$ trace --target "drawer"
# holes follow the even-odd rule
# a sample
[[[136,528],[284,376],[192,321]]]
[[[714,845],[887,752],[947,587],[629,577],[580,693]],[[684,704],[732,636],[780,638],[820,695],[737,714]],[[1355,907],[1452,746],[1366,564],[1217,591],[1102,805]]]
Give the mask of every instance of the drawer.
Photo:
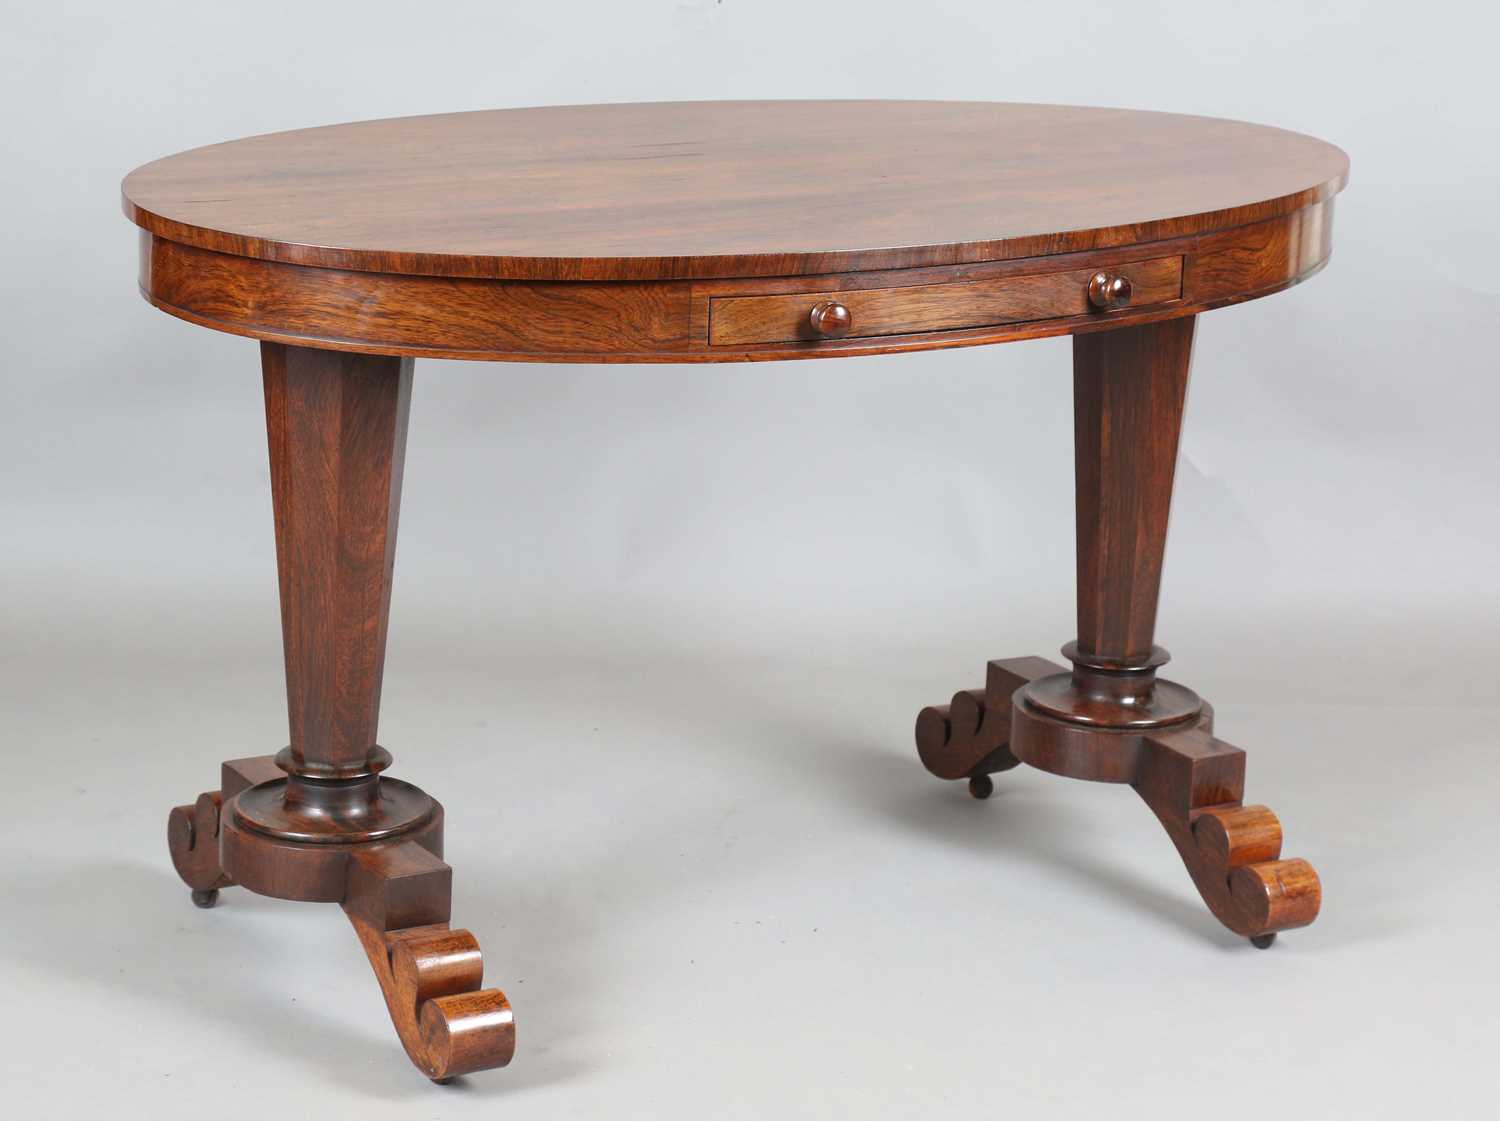
[[[1129,281],[1131,309],[1177,300],[1181,296],[1182,257],[1171,256],[1116,265],[1104,270],[1094,267],[1065,271],[881,288],[712,297],[709,312],[710,345],[742,345],[925,333],[1103,313],[1089,300],[1090,281],[1100,272]],[[848,311],[833,308],[832,326],[824,334],[814,327],[814,308],[822,310],[828,323],[827,307],[835,303]]]

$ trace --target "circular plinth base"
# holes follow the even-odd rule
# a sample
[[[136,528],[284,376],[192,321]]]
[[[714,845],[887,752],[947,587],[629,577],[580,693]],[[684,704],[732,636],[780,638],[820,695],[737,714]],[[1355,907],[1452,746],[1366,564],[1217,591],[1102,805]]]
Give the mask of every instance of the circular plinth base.
[[[1034,708],[1026,700],[1024,686],[1013,697],[1010,750],[1026,764],[1060,776],[1091,781],[1130,783],[1136,775],[1142,735],[1126,730],[1109,730],[1062,720]]]
[[[1129,783],[1135,780],[1143,744],[1151,728],[1098,726],[1060,718],[1031,705],[1024,685],[1013,694],[1010,751],[1028,765],[1060,776],[1091,781]],[[1200,701],[1197,713],[1169,726],[1176,727],[1196,727],[1212,730],[1212,707]]]
[[[1127,675],[1113,675],[1118,695],[1111,696],[1087,690],[1080,685],[1074,674],[1060,673],[1036,679],[1024,688],[1025,699],[1034,709],[1059,720],[1096,728],[1116,730],[1144,730],[1176,724],[1198,715],[1202,709],[1202,701],[1192,690],[1167,680],[1142,679],[1143,695],[1131,695],[1128,686],[1130,679]]]
[[[245,827],[236,813],[226,815],[220,839],[220,859],[225,873],[244,888],[258,894],[295,901],[341,902],[345,897],[350,857],[363,848],[388,844],[380,841],[357,844],[308,843],[274,838]],[[432,815],[401,837],[416,842],[435,855],[442,855],[443,819],[442,807],[435,802]]]
[[[419,788],[396,779],[374,779],[358,784],[279,779],[252,787],[235,798],[234,815],[245,827],[274,838],[309,844],[356,844],[388,839],[415,829],[432,815],[436,802]]]

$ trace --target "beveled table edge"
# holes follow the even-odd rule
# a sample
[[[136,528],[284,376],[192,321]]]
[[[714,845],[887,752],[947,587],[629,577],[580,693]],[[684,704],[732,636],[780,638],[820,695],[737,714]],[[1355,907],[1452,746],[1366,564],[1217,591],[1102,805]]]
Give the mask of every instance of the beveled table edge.
[[[696,280],[797,276],[980,263],[1107,249],[1227,230],[1286,215],[1335,197],[1348,185],[1350,161],[1344,149],[1306,133],[1237,119],[1142,110],[1156,115],[1220,121],[1316,141],[1341,157],[1338,174],[1290,192],[1224,208],[1147,219],[1132,223],[957,242],[819,250],[774,250],[752,253],[651,256],[522,256],[381,250],[288,242],[191,224],[159,214],[131,200],[126,188],[134,174],[179,152],[139,166],[126,175],[120,185],[121,210],[131,222],[153,234],[184,245],[280,263],[415,276],[465,277],[498,280],[605,281]],[[1044,108],[1082,109],[1110,107],[957,99],[955,105],[1013,104]],[[528,106],[499,111],[634,106],[671,103],[624,102],[569,106]],[[336,123],[315,128],[418,119],[422,115]],[[252,140],[279,135],[274,131],[236,139]]]

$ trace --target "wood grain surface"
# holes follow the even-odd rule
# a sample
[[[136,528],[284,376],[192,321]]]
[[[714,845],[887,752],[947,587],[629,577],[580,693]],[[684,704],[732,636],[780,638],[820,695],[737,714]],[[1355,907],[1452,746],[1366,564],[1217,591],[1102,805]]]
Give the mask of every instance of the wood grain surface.
[[[1063,651],[1073,670],[1036,657],[991,662],[986,684],[919,713],[915,738],[925,766],[987,798],[995,775],[1024,763],[1059,776],[1131,784],[1160,819],[1212,914],[1258,946],[1317,917],[1322,889],[1311,864],[1281,858],[1281,824],[1266,807],[1243,805],[1244,752],[1213,736],[1213,710],[1190,690],[1155,676],[1167,653],[1153,642],[1171,495],[1196,314],[1281,290],[1319,271],[1330,255],[1334,195],[1346,183],[1348,160],[1337,148],[1306,136],[1238,122],[1120,110],[978,103],[782,101],[559,107],[373,121],[264,136],[189,151],[139,168],[122,185],[126,214],[141,227],[139,287],[156,307],[201,326],[261,339],[291,736],[281,754],[224,763],[220,788],[169,812],[168,850],[196,905],[207,907],[231,884],[274,898],[342,903],[366,951],[407,1054],[434,1080],[508,1064],[516,1039],[506,995],[484,987],[478,942],[450,925],[451,870],[442,860],[443,808],[416,787],[381,774],[392,759],[376,741],[414,356],[540,361],[705,362],[864,355],[1073,334],[1079,631]]]
[[[798,277],[622,282],[508,281],[390,274],[289,264],[200,249],[141,232],[139,283],[148,301],[173,316],[213,329],[297,346],[376,354],[501,361],[592,362],[709,362],[837,357],[977,345],[1113,328],[1187,315],[1277,292],[1318,272],[1331,253],[1332,199],[1281,217],[1225,231],[1127,247],[1008,261]],[[928,288],[931,295],[906,308],[923,312],[901,324],[910,333],[727,343],[710,339],[710,309],[728,297],[804,296],[803,316],[826,295],[917,287]],[[1149,283],[1127,307],[1106,311],[1088,306],[1086,278],[1099,270],[1132,274],[1143,261],[1165,258],[1182,259],[1181,297],[1158,301]],[[1012,320],[1003,310],[1036,303],[1019,294],[1037,277],[1070,274],[1071,290],[1049,318]],[[980,326],[957,326],[941,290],[950,290],[958,303],[997,309],[979,317]],[[1014,278],[1020,289],[988,282]],[[972,300],[975,284],[986,296]]]
[[[1103,108],[971,102],[871,101],[767,101],[623,104],[499,110],[361,122],[266,135],[195,149],[145,165],[123,181],[124,211],[140,226],[172,242],[239,256],[355,271],[518,280],[656,280],[793,275],[958,264],[1106,248],[1227,229],[1291,213],[1332,196],[1346,182],[1348,158],[1332,144],[1276,128],[1210,118]]]
[[[1075,499],[1078,651],[1094,663],[1119,667],[1143,664],[1152,657],[1163,560],[1196,320],[1185,316],[1165,323],[1078,336],[1074,341]]]
[[[324,779],[355,778],[380,769],[376,739],[413,369],[412,361],[288,347],[267,343],[261,347],[289,709],[289,762],[294,772]]]
[[[810,322],[809,310],[830,296],[849,310],[850,324],[843,337],[866,338],[1089,315],[1087,288],[1095,269],[1087,268],[985,280],[960,280],[893,287],[819,293],[715,298],[710,307],[710,341],[712,345],[738,345],[807,339],[822,341]],[[1181,297],[1181,257],[1170,257],[1136,263],[1121,270],[1132,278],[1135,292],[1130,305],[1142,309]]]

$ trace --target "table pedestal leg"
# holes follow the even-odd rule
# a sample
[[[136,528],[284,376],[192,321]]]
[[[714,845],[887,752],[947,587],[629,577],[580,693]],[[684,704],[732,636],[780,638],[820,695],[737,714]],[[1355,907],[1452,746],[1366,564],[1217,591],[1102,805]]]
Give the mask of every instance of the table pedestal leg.
[[[402,1043],[417,1066],[435,1080],[507,1064],[513,1054],[515,1033],[509,1005],[501,991],[482,989],[482,960],[472,934],[449,928],[451,870],[442,860],[442,807],[418,788],[382,774],[392,758],[376,741],[413,360],[266,344],[262,346],[291,739],[279,754],[223,763],[220,788],[170,812],[167,837],[174,863],[199,906],[212,906],[221,888],[236,884],[281,899],[341,903],[371,961]]]
[[[1301,859],[1281,860],[1281,825],[1268,808],[1243,805],[1244,752],[1214,737],[1212,709],[1187,688],[1155,676],[1169,656],[1153,639],[1165,539],[1194,327],[1192,316],[1149,325],[1079,335],[1074,338],[1075,459],[1077,518],[1078,638],[1062,649],[1072,669],[1035,657],[990,662],[986,688],[959,692],[948,705],[923,708],[915,724],[919,756],[928,769],[943,779],[968,778],[971,793],[986,798],[993,788],[992,774],[1025,763],[1065,777],[1130,784],[1161,820],[1209,909],[1225,926],[1265,949],[1279,931],[1309,924],[1317,917],[1322,891],[1313,867]]]

